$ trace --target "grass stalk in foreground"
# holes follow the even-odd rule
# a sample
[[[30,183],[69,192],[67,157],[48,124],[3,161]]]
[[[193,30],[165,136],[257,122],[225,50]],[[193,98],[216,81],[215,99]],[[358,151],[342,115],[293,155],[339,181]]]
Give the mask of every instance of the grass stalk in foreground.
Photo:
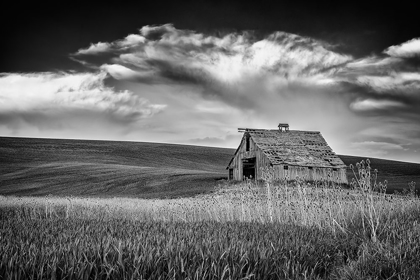
[[[0,279],[118,279],[360,279],[415,279],[420,273],[418,262],[420,258],[420,204],[417,196],[389,195],[375,190],[375,183],[368,185],[372,178],[366,170],[358,172],[357,183],[352,190],[317,182],[309,186],[302,178],[292,184],[284,180],[276,182],[268,177],[268,184],[262,187],[249,181],[236,185],[226,185],[214,194],[188,198],[165,200],[65,198],[47,197],[0,197],[0,247],[2,251],[0,263]]]

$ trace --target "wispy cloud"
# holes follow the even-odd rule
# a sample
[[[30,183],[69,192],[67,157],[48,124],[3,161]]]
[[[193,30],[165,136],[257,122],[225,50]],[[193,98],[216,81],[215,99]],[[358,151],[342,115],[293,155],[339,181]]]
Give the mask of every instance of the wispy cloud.
[[[109,43],[107,55],[96,65],[107,72],[116,79],[147,84],[184,84],[198,87],[195,92],[207,98],[218,98],[235,107],[253,109],[262,99],[282,95],[287,95],[288,87],[298,84],[321,86],[332,82],[332,78],[343,65],[352,60],[351,56],[335,53],[327,43],[294,34],[282,32],[275,32],[264,38],[258,38],[252,32],[234,33],[219,37],[211,35],[207,35],[188,30],[180,30],[169,24],[161,26],[146,26],[140,29],[140,35],[132,34],[121,40]],[[92,63],[93,59],[85,54],[92,46],[87,49],[83,49],[74,54],[76,58]],[[131,40],[135,35],[138,40]],[[98,57],[93,57],[96,62]]]
[[[350,104],[350,108],[356,111],[360,111],[379,110],[392,109],[397,107],[404,108],[405,106],[404,104],[396,101],[388,100],[363,99],[361,100],[357,100]]]
[[[85,55],[94,55],[110,51],[111,47],[109,43],[108,43],[99,42],[95,44],[91,44],[89,48],[85,49],[80,49],[78,52],[78,54]]]
[[[409,150],[400,145],[386,142],[365,141],[363,142],[355,142],[350,145],[350,149],[351,149],[354,155],[364,154],[368,153],[373,157],[378,157],[380,158],[396,152],[398,153]]]
[[[87,126],[92,123],[103,122],[103,126],[112,123],[117,126],[132,123],[140,119],[150,117],[164,109],[166,105],[152,104],[147,100],[136,95],[129,91],[116,91],[112,88],[105,86],[104,81],[107,73],[103,72],[94,74],[90,73],[77,74],[65,73],[34,73],[30,74],[10,73],[3,73],[0,77],[0,126],[4,125],[13,130],[30,125],[37,127],[42,130],[52,130],[77,126]]]
[[[230,84],[241,81],[244,75],[255,74],[269,74],[283,77],[289,80],[307,77],[316,77],[321,78],[329,76],[337,71],[337,67],[350,60],[350,56],[332,52],[328,44],[310,38],[283,32],[276,32],[262,39],[258,39],[250,32],[228,34],[220,37],[198,33],[188,30],[180,30],[171,25],[146,26],[141,29],[139,35],[133,34],[115,42],[92,44],[89,48],[80,50],[73,56],[89,61],[88,53],[107,52],[109,56],[104,58],[101,64],[118,64],[138,73],[140,77],[148,78],[155,83],[159,78],[162,83],[171,80],[175,82],[186,82],[211,84],[216,82]],[[130,73],[127,78],[133,79]],[[122,80],[123,75],[117,77]]]

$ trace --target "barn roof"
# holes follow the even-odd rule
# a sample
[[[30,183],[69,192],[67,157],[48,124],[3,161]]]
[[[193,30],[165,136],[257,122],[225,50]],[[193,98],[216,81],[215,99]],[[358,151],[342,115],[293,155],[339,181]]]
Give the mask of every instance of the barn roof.
[[[267,157],[273,165],[282,164],[301,166],[323,167],[336,168],[343,168],[347,166],[342,161],[332,150],[323,137],[320,132],[310,131],[301,131],[293,130],[285,131],[275,130],[253,129],[246,128],[239,130],[245,132],[244,137],[248,134],[252,139],[256,145]],[[239,151],[239,147],[235,154]],[[233,158],[229,164],[232,162]]]

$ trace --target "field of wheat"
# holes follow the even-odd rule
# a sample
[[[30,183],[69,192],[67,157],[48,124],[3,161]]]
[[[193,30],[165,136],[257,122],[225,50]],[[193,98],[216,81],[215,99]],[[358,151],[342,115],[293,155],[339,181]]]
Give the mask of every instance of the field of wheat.
[[[354,167],[356,177],[350,188],[342,188],[326,181],[307,184],[304,179],[291,182],[285,180],[273,182],[269,168],[265,170],[264,182],[246,181],[238,184],[224,183],[213,193],[189,198],[165,199],[95,198],[60,197],[24,197],[0,196],[0,247],[2,251],[0,262],[0,279],[416,279],[420,273],[420,202],[415,193],[414,183],[410,184],[411,189],[404,194],[385,194],[386,182],[376,183],[375,172],[364,162]]]

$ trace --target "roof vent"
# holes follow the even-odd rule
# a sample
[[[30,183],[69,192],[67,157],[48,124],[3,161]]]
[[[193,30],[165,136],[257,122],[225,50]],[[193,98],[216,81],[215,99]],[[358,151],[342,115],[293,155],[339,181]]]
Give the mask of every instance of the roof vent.
[[[289,124],[285,123],[279,123],[278,127],[279,129],[279,131],[283,131],[283,128],[285,132],[289,131]]]

